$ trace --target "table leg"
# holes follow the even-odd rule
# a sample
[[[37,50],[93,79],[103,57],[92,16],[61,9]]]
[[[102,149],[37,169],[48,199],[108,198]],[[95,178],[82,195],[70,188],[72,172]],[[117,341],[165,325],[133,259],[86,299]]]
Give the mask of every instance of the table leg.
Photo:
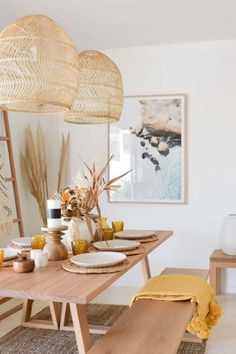
[[[62,305],[62,309],[60,323],[60,330],[71,330],[74,328],[71,326],[69,326],[69,319],[70,311],[69,304],[67,303],[63,303]]]
[[[214,290],[215,290],[215,294],[218,295],[220,292],[220,268],[216,266],[212,261],[210,264],[210,283]]]
[[[33,303],[33,300],[24,300],[23,306],[22,317],[22,323],[28,322],[30,320],[31,316],[32,307]]]
[[[75,333],[78,350],[79,354],[86,354],[86,352],[90,349],[91,345],[89,330],[89,329],[86,312],[85,305],[80,304],[70,303],[70,307],[72,320]]]
[[[0,321],[1,321],[15,313],[19,311],[23,308],[23,304],[22,303],[17,305],[16,305],[3,313],[0,314]],[[10,299],[12,298],[6,297],[4,298],[0,298],[0,305],[5,303],[13,299]]]
[[[60,319],[61,313],[61,304],[56,302],[50,302],[49,304],[52,320],[45,320],[33,319],[31,318],[33,302],[35,300],[25,300],[24,302],[22,316],[22,320],[21,325],[24,327],[36,328],[51,329],[58,330],[59,328]]]
[[[221,269],[218,267],[216,267],[216,295],[219,295],[220,293],[220,275]]]
[[[151,278],[151,274],[150,267],[148,259],[148,256],[145,256],[142,260],[142,268],[145,281],[146,281]]]

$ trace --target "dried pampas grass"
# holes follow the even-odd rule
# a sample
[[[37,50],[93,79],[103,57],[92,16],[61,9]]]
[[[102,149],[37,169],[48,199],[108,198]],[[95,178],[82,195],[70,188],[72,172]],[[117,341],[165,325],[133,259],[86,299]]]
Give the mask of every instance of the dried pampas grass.
[[[58,176],[57,192],[61,191],[60,190],[63,186],[63,178],[65,174],[65,170],[66,160],[67,155],[69,146],[69,135],[68,133],[66,140],[63,134],[62,136],[61,149],[59,165]]]
[[[21,167],[25,174],[28,187],[31,193],[36,200],[39,208],[40,215],[45,226],[47,223],[46,206],[46,202],[48,195],[47,168],[44,139],[42,130],[40,126],[38,126],[37,131],[37,137],[36,141],[34,141],[32,132],[29,126],[25,129],[26,143],[25,156],[21,153],[20,157]]]
[[[36,140],[34,140],[31,128],[28,126],[25,131],[26,143],[25,154],[20,154],[21,167],[26,177],[27,185],[32,195],[35,199],[38,205],[41,218],[44,225],[47,225],[47,216],[46,203],[49,196],[48,179],[47,165],[45,144],[43,132],[39,125],[37,129]],[[61,151],[59,163],[58,176],[58,180],[57,185],[58,191],[62,186],[63,180],[65,172],[66,162],[66,158],[68,150],[69,144],[69,134],[66,139],[62,136]]]

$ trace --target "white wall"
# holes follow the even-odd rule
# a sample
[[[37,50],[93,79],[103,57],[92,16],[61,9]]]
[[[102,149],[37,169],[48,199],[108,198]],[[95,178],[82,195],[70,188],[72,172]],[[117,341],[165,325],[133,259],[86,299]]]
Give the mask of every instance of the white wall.
[[[236,88],[236,41],[226,41],[222,42],[212,42],[132,48],[109,50],[105,52],[118,64],[122,73],[126,95],[176,93],[187,93],[187,142],[186,146],[187,158],[188,203],[184,205],[138,204],[113,204],[103,201],[103,214],[108,216],[110,220],[115,219],[123,219],[127,228],[171,229],[175,231],[174,236],[150,256],[152,270],[155,275],[166,266],[197,267],[208,267],[209,257],[212,250],[219,247],[219,230],[222,220],[227,213],[236,211],[236,169],[235,146],[236,122],[235,102]],[[99,157],[107,158],[107,126],[71,126],[67,124],[63,128],[70,131],[71,139],[72,175],[78,166],[78,155],[82,156],[86,161],[92,161]],[[142,276],[139,267],[120,280],[118,284],[135,285],[142,285]],[[231,270],[227,280],[227,291],[236,291],[236,282],[235,271]]]
[[[236,83],[236,41],[226,41],[133,48],[110,50],[106,52],[119,66],[122,73],[126,95],[176,93],[184,93],[188,94],[187,105],[187,163],[188,201],[187,205],[110,204],[103,198],[102,206],[103,214],[108,216],[109,220],[123,219],[127,228],[174,229],[174,236],[150,256],[152,270],[154,275],[166,266],[197,267],[208,267],[209,255],[213,249],[219,247],[219,229],[223,218],[227,213],[236,211],[236,169],[235,146],[236,118],[235,105]],[[79,155],[88,162],[101,157],[106,161],[107,155],[107,126],[80,126],[63,123],[60,117],[37,118],[21,114],[10,113],[10,117],[24,219],[27,234],[39,232],[40,223],[36,206],[25,186],[19,166],[19,151],[24,148],[23,140],[24,128],[28,121],[34,124],[40,119],[47,137],[51,173],[55,172],[54,157],[58,150],[58,138],[60,127],[64,131],[69,131],[71,136],[71,174],[74,175],[79,165]],[[143,280],[140,267],[138,266],[119,281],[119,285],[140,286]],[[223,285],[227,285],[227,291],[236,291],[236,283],[235,270],[228,272]]]

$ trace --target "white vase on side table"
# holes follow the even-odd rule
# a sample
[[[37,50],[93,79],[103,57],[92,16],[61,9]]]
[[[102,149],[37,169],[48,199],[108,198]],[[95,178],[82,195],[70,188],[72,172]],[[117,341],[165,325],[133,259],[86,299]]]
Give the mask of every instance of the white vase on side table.
[[[223,252],[227,255],[236,255],[236,214],[229,214],[228,216],[224,218],[221,228],[220,235],[221,247]]]

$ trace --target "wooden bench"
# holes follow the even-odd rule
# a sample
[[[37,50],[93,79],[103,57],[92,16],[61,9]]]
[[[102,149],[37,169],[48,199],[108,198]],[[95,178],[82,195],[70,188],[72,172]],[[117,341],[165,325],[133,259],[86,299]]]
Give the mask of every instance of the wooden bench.
[[[180,302],[169,302],[153,300],[137,300],[106,334],[88,352],[88,354],[165,354],[176,354],[176,353],[185,333],[187,325],[195,312],[195,304],[186,301]],[[161,274],[184,274],[197,275],[207,279],[209,274],[208,270],[166,268]]]

